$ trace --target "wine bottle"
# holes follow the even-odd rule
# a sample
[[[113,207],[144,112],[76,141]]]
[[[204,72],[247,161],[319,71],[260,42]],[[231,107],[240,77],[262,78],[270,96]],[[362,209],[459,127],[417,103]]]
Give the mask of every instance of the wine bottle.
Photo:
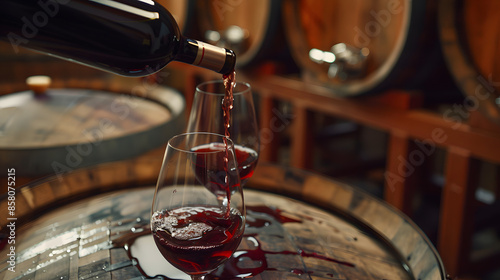
[[[163,7],[152,0],[0,0],[0,37],[9,42],[16,52],[21,46],[124,76],[144,76],[157,72],[173,60],[200,66],[224,74],[234,69],[236,58],[233,51],[186,38],[182,35],[176,22],[170,13]]]

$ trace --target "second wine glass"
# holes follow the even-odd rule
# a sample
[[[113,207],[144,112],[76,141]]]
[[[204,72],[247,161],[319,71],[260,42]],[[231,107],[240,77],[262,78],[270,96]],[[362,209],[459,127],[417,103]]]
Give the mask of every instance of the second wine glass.
[[[228,133],[234,144],[242,186],[246,183],[253,173],[258,161],[260,145],[259,134],[251,88],[247,83],[238,82],[234,84],[233,93],[233,107],[231,111]],[[197,86],[189,119],[188,121],[187,132],[209,132],[221,134],[225,134],[223,111],[222,106],[225,93],[225,88],[222,80],[203,82]]]

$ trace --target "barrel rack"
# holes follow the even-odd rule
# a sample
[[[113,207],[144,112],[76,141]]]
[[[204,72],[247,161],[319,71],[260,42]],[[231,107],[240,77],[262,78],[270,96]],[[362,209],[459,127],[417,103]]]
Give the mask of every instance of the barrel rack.
[[[248,76],[240,72],[237,77],[239,80],[249,82],[260,100],[259,109],[260,130],[272,131],[278,117],[273,109],[281,100],[291,104],[293,109],[293,128],[290,133],[290,149],[289,166],[310,170],[312,166],[310,147],[315,145],[311,130],[314,112],[348,120],[386,132],[389,136],[387,150],[385,172],[384,200],[409,216],[413,216],[412,198],[415,191],[426,186],[418,186],[417,176],[422,176],[421,172],[402,172],[401,167],[401,156],[409,163],[420,148],[414,144],[415,139],[426,145],[441,148],[446,152],[443,175],[445,183],[442,188],[436,246],[451,277],[464,277],[470,273],[475,274],[496,266],[500,257],[500,251],[484,259],[471,261],[470,257],[474,225],[474,214],[481,203],[474,197],[477,189],[478,163],[484,161],[500,165],[500,127],[486,119],[480,112],[471,110],[469,119],[448,118],[442,114],[426,110],[414,105],[419,103],[418,94],[402,91],[389,91],[376,96],[356,98],[344,98],[336,96],[331,90],[323,86],[314,85],[297,78],[269,75]],[[220,78],[211,73],[175,64],[175,70],[182,69],[186,75],[185,85],[186,99],[188,111],[195,91],[194,86],[201,80]],[[279,142],[273,140],[261,149],[260,161],[276,162]],[[496,198],[500,193],[500,183],[496,182]],[[414,168],[418,169],[421,165],[415,164]]]

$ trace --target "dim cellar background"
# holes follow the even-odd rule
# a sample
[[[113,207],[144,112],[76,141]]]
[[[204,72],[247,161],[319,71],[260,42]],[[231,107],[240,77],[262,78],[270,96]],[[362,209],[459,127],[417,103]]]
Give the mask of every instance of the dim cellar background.
[[[499,4],[494,1],[441,0],[437,1],[382,0],[374,1],[258,0],[168,1],[158,0],[173,14],[183,34],[191,38],[232,49],[237,53],[237,80],[252,84],[260,129],[261,150],[259,162],[305,170],[346,183],[393,206],[413,220],[438,250],[447,273],[460,279],[498,279],[500,251],[499,202],[500,124],[496,48],[497,22],[494,12]],[[191,106],[195,86],[201,82],[220,78],[219,74],[174,62],[154,75],[142,78],[126,78],[24,49],[15,52],[9,43],[0,41],[0,161],[2,169],[16,167],[16,185],[19,186],[62,171],[75,171],[100,164],[123,162],[134,176],[127,178],[131,181],[148,182],[157,175],[167,137],[182,132]],[[25,99],[13,104],[6,102],[10,95],[30,91],[24,80],[33,75],[51,76],[50,92],[61,91],[35,112],[40,115],[39,122],[26,122],[21,129],[21,112],[33,110]],[[13,123],[24,133],[8,139]],[[0,179],[3,193],[7,193],[7,174],[3,172]],[[80,95],[70,101],[62,91]],[[19,148],[23,142],[32,139],[32,144]],[[78,135],[83,137],[74,139],[62,135]]]

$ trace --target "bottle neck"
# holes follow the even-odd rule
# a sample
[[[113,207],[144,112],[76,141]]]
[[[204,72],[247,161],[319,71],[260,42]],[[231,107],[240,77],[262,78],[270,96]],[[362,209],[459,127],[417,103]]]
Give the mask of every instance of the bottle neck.
[[[233,51],[223,48],[214,46],[200,41],[189,39],[182,38],[181,46],[175,60],[190,64],[211,70],[222,74],[226,74],[234,70],[236,59],[236,57]]]

